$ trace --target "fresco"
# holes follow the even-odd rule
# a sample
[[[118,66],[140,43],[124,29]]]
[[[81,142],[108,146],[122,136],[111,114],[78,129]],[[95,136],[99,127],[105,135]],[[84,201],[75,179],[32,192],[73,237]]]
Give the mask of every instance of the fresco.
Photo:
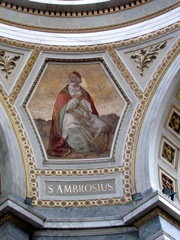
[[[40,81],[33,94],[29,102],[28,107],[30,113],[35,123],[41,137],[46,152],[49,159],[54,158],[66,159],[95,158],[109,157],[116,128],[125,104],[123,99],[116,89],[103,66],[99,62],[91,63],[53,63],[48,63]]]

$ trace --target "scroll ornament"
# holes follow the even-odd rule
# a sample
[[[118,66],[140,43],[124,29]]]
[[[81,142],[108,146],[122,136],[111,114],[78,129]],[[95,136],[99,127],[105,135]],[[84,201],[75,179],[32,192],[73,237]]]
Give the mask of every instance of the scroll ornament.
[[[4,72],[5,73],[5,77],[7,81],[8,79],[9,74],[11,74],[13,69],[16,67],[16,61],[21,57],[19,56],[15,56],[11,58],[8,56],[6,56],[5,51],[1,50],[0,51],[0,70]]]
[[[149,69],[148,65],[152,62],[157,58],[158,52],[159,50],[165,48],[165,47],[167,43],[167,41],[161,44],[155,45],[157,46],[152,46],[148,49],[141,49],[139,53],[137,52],[136,52],[132,55],[131,56],[132,59],[135,59],[135,61],[138,65],[137,68],[140,69],[140,75],[143,76],[144,68],[148,68]]]

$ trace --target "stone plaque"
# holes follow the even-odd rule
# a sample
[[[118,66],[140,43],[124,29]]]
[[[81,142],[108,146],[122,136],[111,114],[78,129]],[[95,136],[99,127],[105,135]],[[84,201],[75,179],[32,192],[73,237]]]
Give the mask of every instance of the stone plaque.
[[[108,180],[104,180],[84,181],[45,181],[45,192],[46,196],[77,196],[82,195],[80,196],[89,195],[100,194],[115,193],[115,179],[109,179]]]
[[[112,175],[110,176],[86,177],[82,176],[76,177],[72,177],[68,179],[65,177],[57,177],[39,176],[38,180],[39,190],[39,199],[52,200],[70,200],[97,199],[114,197],[123,196],[122,177],[121,175]]]

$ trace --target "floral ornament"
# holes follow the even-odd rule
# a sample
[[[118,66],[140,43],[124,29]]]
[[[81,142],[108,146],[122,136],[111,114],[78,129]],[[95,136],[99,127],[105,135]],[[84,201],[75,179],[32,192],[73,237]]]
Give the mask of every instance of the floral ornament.
[[[15,57],[11,58],[10,57],[5,55],[5,51],[1,50],[0,51],[0,63],[1,71],[5,72],[5,76],[7,80],[8,78],[8,76],[16,66],[16,65],[15,61],[19,59],[21,57],[19,56],[13,56]]]
[[[139,51],[141,52],[137,53],[135,53],[130,57],[133,59],[135,59],[135,61],[138,65],[137,68],[140,69],[141,73],[140,74],[142,77],[143,75],[144,68],[148,68],[149,69],[148,65],[152,62],[153,62],[153,60],[157,58],[156,55],[158,55],[158,51],[161,49],[165,48],[165,47],[167,43],[167,41],[161,44],[159,44],[155,46],[153,46],[148,49],[143,49]]]

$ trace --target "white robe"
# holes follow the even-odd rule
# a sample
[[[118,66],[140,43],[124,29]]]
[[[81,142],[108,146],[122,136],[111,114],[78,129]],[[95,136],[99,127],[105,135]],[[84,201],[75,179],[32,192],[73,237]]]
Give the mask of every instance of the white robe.
[[[62,128],[62,136],[73,149],[77,152],[87,153],[90,152],[102,153],[106,150],[108,143],[108,137],[109,127],[106,122],[102,120],[96,115],[92,114],[92,111],[90,103],[87,100],[83,99],[80,100],[74,97],[82,95],[80,87],[74,90],[73,86],[69,85],[68,88],[70,94],[72,98],[68,103],[66,107],[66,111],[64,116]]]

